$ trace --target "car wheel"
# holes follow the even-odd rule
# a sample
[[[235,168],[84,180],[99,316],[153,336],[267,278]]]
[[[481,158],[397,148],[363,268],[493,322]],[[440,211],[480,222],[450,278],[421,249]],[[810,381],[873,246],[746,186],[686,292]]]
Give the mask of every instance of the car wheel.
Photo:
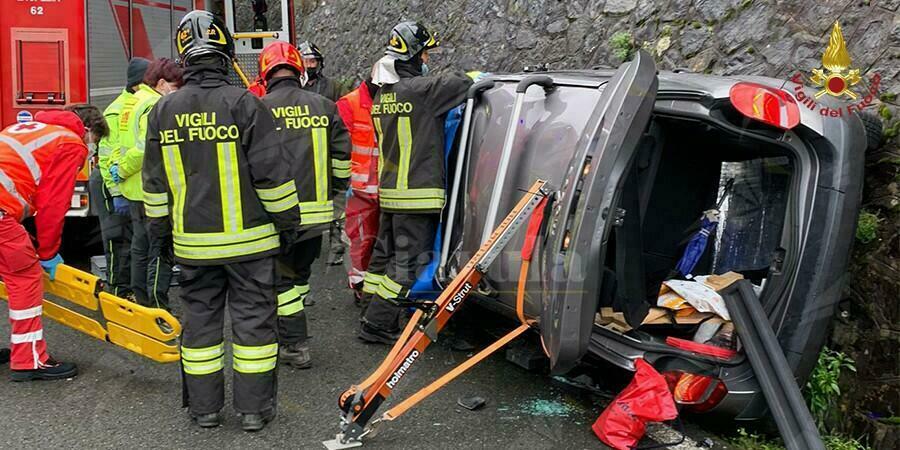
[[[871,152],[881,147],[883,136],[883,124],[880,117],[878,115],[868,112],[863,112],[858,115],[864,124],[867,141],[866,152]]]

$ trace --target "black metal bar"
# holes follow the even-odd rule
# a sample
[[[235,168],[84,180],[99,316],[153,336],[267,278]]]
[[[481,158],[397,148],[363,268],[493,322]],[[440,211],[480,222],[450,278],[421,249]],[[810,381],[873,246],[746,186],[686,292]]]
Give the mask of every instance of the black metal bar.
[[[783,439],[785,446],[788,450],[825,450],[810,413],[802,399],[799,388],[771,326],[751,285],[748,280],[741,280],[725,288],[720,293],[724,299],[733,323]]]

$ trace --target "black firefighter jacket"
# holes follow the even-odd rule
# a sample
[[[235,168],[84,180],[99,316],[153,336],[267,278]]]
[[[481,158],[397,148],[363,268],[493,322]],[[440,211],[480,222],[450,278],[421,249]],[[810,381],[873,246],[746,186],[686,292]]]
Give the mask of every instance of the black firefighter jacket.
[[[463,71],[435,76],[418,76],[400,79],[397,83],[382,86],[374,99],[371,112],[379,143],[379,196],[381,209],[389,212],[408,213],[429,213],[438,212],[443,208],[445,201],[444,124],[446,113],[464,101],[472,81]]]
[[[194,66],[187,69],[185,86],[160,100],[149,116],[143,170],[144,201],[152,241],[172,239],[176,261],[190,265],[217,265],[257,259],[279,253],[279,231],[294,229],[299,218],[296,188],[286,160],[286,152],[275,130],[275,124],[264,104],[247,90],[227,85],[225,69],[217,66]]]
[[[291,170],[295,178],[300,205],[300,225],[305,230],[331,222],[334,215],[334,199],[343,199],[349,185],[351,144],[349,133],[345,127],[334,102],[320,95],[301,89],[299,79],[292,77],[274,78],[268,83],[266,96],[262,100],[270,110],[288,153]]]

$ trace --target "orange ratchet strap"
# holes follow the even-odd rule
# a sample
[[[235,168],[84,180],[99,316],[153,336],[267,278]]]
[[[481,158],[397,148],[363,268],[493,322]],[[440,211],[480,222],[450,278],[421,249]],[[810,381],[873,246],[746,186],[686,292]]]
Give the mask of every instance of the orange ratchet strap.
[[[366,425],[375,415],[378,408],[392,392],[397,384],[430,344],[436,340],[439,332],[444,328],[451,317],[476,287],[495,258],[528,218],[532,217],[528,228],[531,238],[525,238],[530,259],[541,222],[533,217],[542,217],[547,195],[545,180],[538,180],[530,187],[525,195],[475,254],[426,311],[419,309],[414,314],[398,340],[378,368],[363,381],[344,392],[339,399],[339,406],[342,411],[341,431],[334,441],[325,442],[327,448],[346,448],[352,445],[361,445],[360,439],[373,430]],[[435,381],[383,414],[371,424],[394,420],[424,399],[529,329],[530,324],[524,320],[521,325]]]

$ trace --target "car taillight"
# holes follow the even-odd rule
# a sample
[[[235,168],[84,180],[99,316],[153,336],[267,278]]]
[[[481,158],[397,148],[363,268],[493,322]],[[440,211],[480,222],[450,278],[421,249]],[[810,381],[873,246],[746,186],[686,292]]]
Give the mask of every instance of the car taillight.
[[[80,198],[80,204],[82,208],[86,208],[88,207],[88,203],[89,201],[88,196],[84,195],[81,195]]]
[[[727,389],[722,381],[717,378],[676,371],[671,371],[663,374],[667,381],[677,404],[684,405],[692,412],[701,413],[711,409],[721,402],[727,393]]]
[[[733,106],[742,114],[747,117],[785,130],[790,129],[798,125],[800,121],[800,110],[794,98],[786,91],[748,82],[739,82],[730,89],[730,100]]]

